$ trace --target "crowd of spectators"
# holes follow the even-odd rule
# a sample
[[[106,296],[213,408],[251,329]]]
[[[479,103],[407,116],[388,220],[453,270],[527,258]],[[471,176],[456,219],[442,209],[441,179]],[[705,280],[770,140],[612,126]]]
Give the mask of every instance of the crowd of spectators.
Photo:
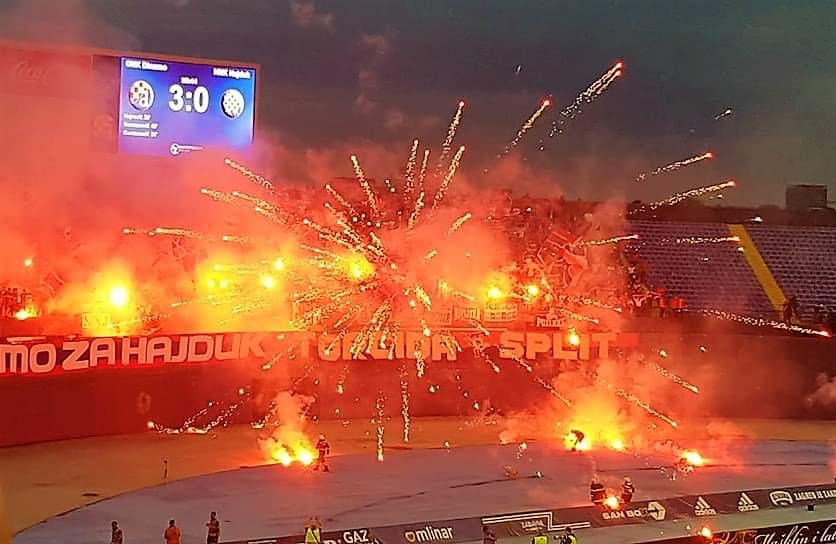
[[[12,318],[19,317],[22,312],[27,312],[27,316],[33,312],[33,300],[32,293],[28,290],[16,287],[2,287],[0,290],[0,317],[7,318]]]

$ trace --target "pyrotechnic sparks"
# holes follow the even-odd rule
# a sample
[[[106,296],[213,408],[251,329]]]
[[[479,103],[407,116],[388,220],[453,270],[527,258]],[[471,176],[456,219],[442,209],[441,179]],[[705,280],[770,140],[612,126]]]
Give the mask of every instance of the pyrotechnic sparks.
[[[384,415],[384,408],[385,398],[382,392],[379,392],[375,405],[376,415],[375,419],[376,425],[376,438],[377,460],[382,462],[384,459],[384,434],[385,430],[384,423],[385,422]]]
[[[372,188],[366,178],[358,159],[356,155],[352,155],[351,160],[354,170],[355,175],[367,199],[367,204],[369,209],[372,214],[372,217],[376,218],[379,214],[377,206],[377,199]]]
[[[418,179],[418,184],[419,190],[423,193],[424,184],[426,176],[430,151],[429,149],[425,149],[419,172]]]
[[[401,411],[403,422],[403,442],[408,443],[409,441],[410,429],[410,405],[409,380],[405,364],[401,365],[400,372],[401,400],[402,402]]]
[[[820,330],[763,318],[757,318],[749,316],[744,316],[716,309],[699,310],[705,315],[728,321],[733,321],[756,327],[770,328],[808,335],[820,336],[829,338],[832,335],[827,331]]]
[[[245,177],[265,190],[272,195],[275,196],[275,187],[271,181],[264,177],[254,172],[237,162],[229,158],[224,158],[224,164],[237,171]]]
[[[714,116],[714,120],[716,121],[728,116],[733,115],[733,112],[734,113],[732,108],[727,108],[727,109],[720,113]]]
[[[579,241],[572,245],[575,246],[581,247],[584,246],[597,246],[609,244],[616,243],[629,240],[635,240],[639,239],[639,234],[630,234],[626,235],[619,235],[604,239],[596,240]]]
[[[533,367],[528,361],[515,355],[511,355],[511,359],[513,360],[526,371],[532,374],[532,380],[543,388],[567,406],[572,406],[572,402],[566,397],[559,392],[550,384],[541,377],[537,375],[533,374]]]
[[[426,149],[418,166],[419,140],[413,140],[406,163],[402,196],[388,178],[384,183],[390,194],[378,195],[354,154],[350,158],[362,198],[356,185],[341,192],[328,183],[325,187],[327,202],[310,212],[309,218],[295,222],[292,232],[298,247],[311,254],[301,259],[295,255],[287,262],[277,254],[275,242],[251,264],[234,263],[220,266],[213,277],[199,277],[200,296],[191,303],[232,306],[232,314],[266,309],[276,294],[286,290],[287,299],[295,305],[292,326],[302,329],[316,326],[326,355],[398,359],[414,357],[416,376],[424,378],[429,360],[437,360],[438,341],[449,356],[462,350],[451,331],[435,328],[455,326],[433,314],[447,311],[446,300],[454,296],[474,302],[474,296],[452,289],[447,282],[483,295],[478,298],[499,309],[504,304],[525,304],[527,310],[547,311],[571,319],[561,341],[582,353],[590,339],[585,329],[581,335],[571,324],[598,323],[597,318],[574,312],[574,304],[621,312],[620,307],[580,295],[562,285],[553,287],[543,270],[516,275],[522,270],[519,261],[492,268],[508,276],[508,282],[465,283],[454,271],[463,261],[441,263],[449,254],[470,255],[470,246],[449,240],[468,235],[482,224],[472,218],[481,216],[479,209],[461,215],[448,226],[432,222],[438,217],[453,217],[438,212],[454,179],[464,154],[464,145],[450,157],[464,107],[463,101],[456,111],[439,154],[439,187],[433,196],[425,187],[430,149]],[[619,62],[577,97],[553,122],[550,138],[559,133],[622,74]],[[312,462],[311,444],[301,435],[265,438],[265,455],[281,464]],[[234,205],[281,224],[288,215],[276,205],[241,192],[225,192],[206,188],[200,192],[218,202]],[[125,229],[126,234],[164,235],[208,242],[229,241],[247,245],[260,240],[246,235],[213,235],[183,228],[159,227],[149,231]],[[580,449],[603,445],[622,452],[627,437],[618,430],[605,432],[588,423],[589,437],[575,445]],[[676,428],[677,423],[631,392],[596,377],[595,382],[628,403]],[[222,410],[222,415],[201,427],[193,422],[208,415],[208,407],[171,432],[205,432],[228,421],[244,402],[242,397]],[[408,362],[399,364],[403,442],[409,442],[411,428]],[[516,356],[511,358],[531,376],[533,382],[569,407],[573,403],[533,370],[535,363]],[[384,460],[384,393],[379,390],[375,406],[377,460]],[[574,236],[560,243],[562,250],[617,243],[638,238],[637,234],[625,234],[602,239],[573,242]],[[503,156],[520,143],[552,102],[545,99],[505,148]],[[730,182],[682,193],[645,207],[651,210],[734,185]],[[276,197],[272,182],[228,158],[225,163]],[[699,389],[659,364],[646,362],[655,372],[695,393]],[[501,369],[487,353],[484,343],[473,341],[473,352],[497,375]],[[710,157],[708,153],[658,168],[650,176],[668,172]],[[461,386],[461,375],[453,363],[457,389],[475,411],[485,408]],[[713,238],[678,238],[675,243],[690,244],[737,241],[735,237]],[[491,333],[477,320],[484,308],[471,304],[471,326],[487,337]],[[347,361],[337,380],[337,392],[343,395],[352,368]],[[261,367],[265,372],[284,359],[295,357],[287,350],[267,359]],[[252,426],[262,428],[276,416],[279,402],[275,400],[265,416]],[[301,425],[306,410],[296,410],[293,420]],[[430,394],[440,391],[439,384],[429,384]],[[614,404],[622,403],[610,394],[601,393]],[[431,195],[431,211],[421,214]],[[521,442],[517,458],[525,452],[527,443]],[[311,372],[309,365],[295,387]],[[160,432],[169,431],[153,423],[151,427]],[[210,404],[215,409],[226,405]]]
[[[644,205],[634,209],[630,213],[630,215],[647,211],[652,211],[665,206],[672,206],[690,198],[697,198],[706,194],[719,191],[728,188],[737,186],[735,180],[729,180],[721,183],[692,189],[681,193],[677,193],[666,199]]]
[[[591,376],[596,383],[604,387],[623,399],[635,406],[639,407],[647,413],[663,421],[674,428],[678,428],[678,423],[668,416],[660,412],[638,397],[625,389],[614,386],[598,374],[595,374]]]
[[[448,230],[447,235],[448,236],[452,235],[468,221],[472,218],[472,214],[468,212],[456,220],[451,226]]]
[[[688,390],[696,394],[700,392],[698,387],[661,365],[649,360],[643,359],[639,362],[649,367],[657,373],[662,376],[683,388]]]
[[[661,166],[655,169],[648,174],[643,172],[638,175],[635,181],[644,181],[647,177],[651,177],[675,171],[692,164],[713,158],[714,154],[711,152],[708,152],[690,157]]]
[[[547,135],[551,138],[562,133],[571,121],[577,117],[582,111],[583,104],[591,104],[609,88],[612,83],[622,75],[623,71],[623,63],[619,61],[608,70],[577,96],[574,101],[560,112],[555,120],[552,121],[551,129]],[[545,149],[545,141],[541,138],[539,150]]]
[[[412,140],[413,141],[407,161],[405,171],[405,175],[404,198],[410,198],[415,188],[415,172],[418,148],[419,146],[419,139]],[[429,151],[425,151],[425,159],[428,152]]]
[[[736,243],[741,241],[738,236],[722,236],[720,237],[691,237],[677,238],[672,241],[676,244],[687,245],[718,244],[730,242]],[[670,243],[671,239],[661,239],[660,243]]]
[[[443,200],[450,185],[454,178],[461,161],[463,154],[465,150],[465,146],[461,146],[453,157],[450,166],[435,195],[433,202],[432,209],[436,210]]]
[[[512,149],[516,147],[520,142],[525,134],[531,129],[547,108],[551,106],[552,102],[551,100],[547,98],[542,101],[540,105],[522,125],[514,137],[504,148],[502,152],[496,158],[501,158],[510,153]]]
[[[437,168],[439,173],[443,170],[444,161],[450,153],[452,144],[461,121],[465,105],[465,101],[459,101],[457,105],[457,109],[448,128],[446,136],[442,144]]]

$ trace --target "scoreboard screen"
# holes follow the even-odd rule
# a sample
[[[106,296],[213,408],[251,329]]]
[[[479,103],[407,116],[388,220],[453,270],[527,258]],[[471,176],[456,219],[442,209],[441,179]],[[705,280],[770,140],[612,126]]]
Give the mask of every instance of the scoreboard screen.
[[[203,64],[138,57],[119,57],[118,150],[124,153],[175,157],[209,148],[245,148],[252,145],[255,119],[256,71],[254,67],[217,64]]]

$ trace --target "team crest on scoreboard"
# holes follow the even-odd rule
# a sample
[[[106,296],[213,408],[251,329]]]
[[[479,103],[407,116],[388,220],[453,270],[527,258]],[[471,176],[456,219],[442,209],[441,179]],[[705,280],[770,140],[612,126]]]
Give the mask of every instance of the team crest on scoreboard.
[[[140,111],[146,111],[153,106],[155,96],[153,88],[147,81],[141,80],[137,80],[132,83],[129,93],[129,101],[132,107]]]

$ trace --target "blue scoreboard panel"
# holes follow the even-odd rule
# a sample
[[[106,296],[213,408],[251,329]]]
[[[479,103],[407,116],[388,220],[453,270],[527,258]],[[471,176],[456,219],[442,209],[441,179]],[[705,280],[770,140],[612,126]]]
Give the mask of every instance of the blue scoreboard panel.
[[[206,149],[240,149],[249,147],[253,141],[255,116],[256,70],[252,67],[210,63],[206,64],[124,56],[120,57],[118,133],[118,151],[124,153],[163,156],[178,156]]]

